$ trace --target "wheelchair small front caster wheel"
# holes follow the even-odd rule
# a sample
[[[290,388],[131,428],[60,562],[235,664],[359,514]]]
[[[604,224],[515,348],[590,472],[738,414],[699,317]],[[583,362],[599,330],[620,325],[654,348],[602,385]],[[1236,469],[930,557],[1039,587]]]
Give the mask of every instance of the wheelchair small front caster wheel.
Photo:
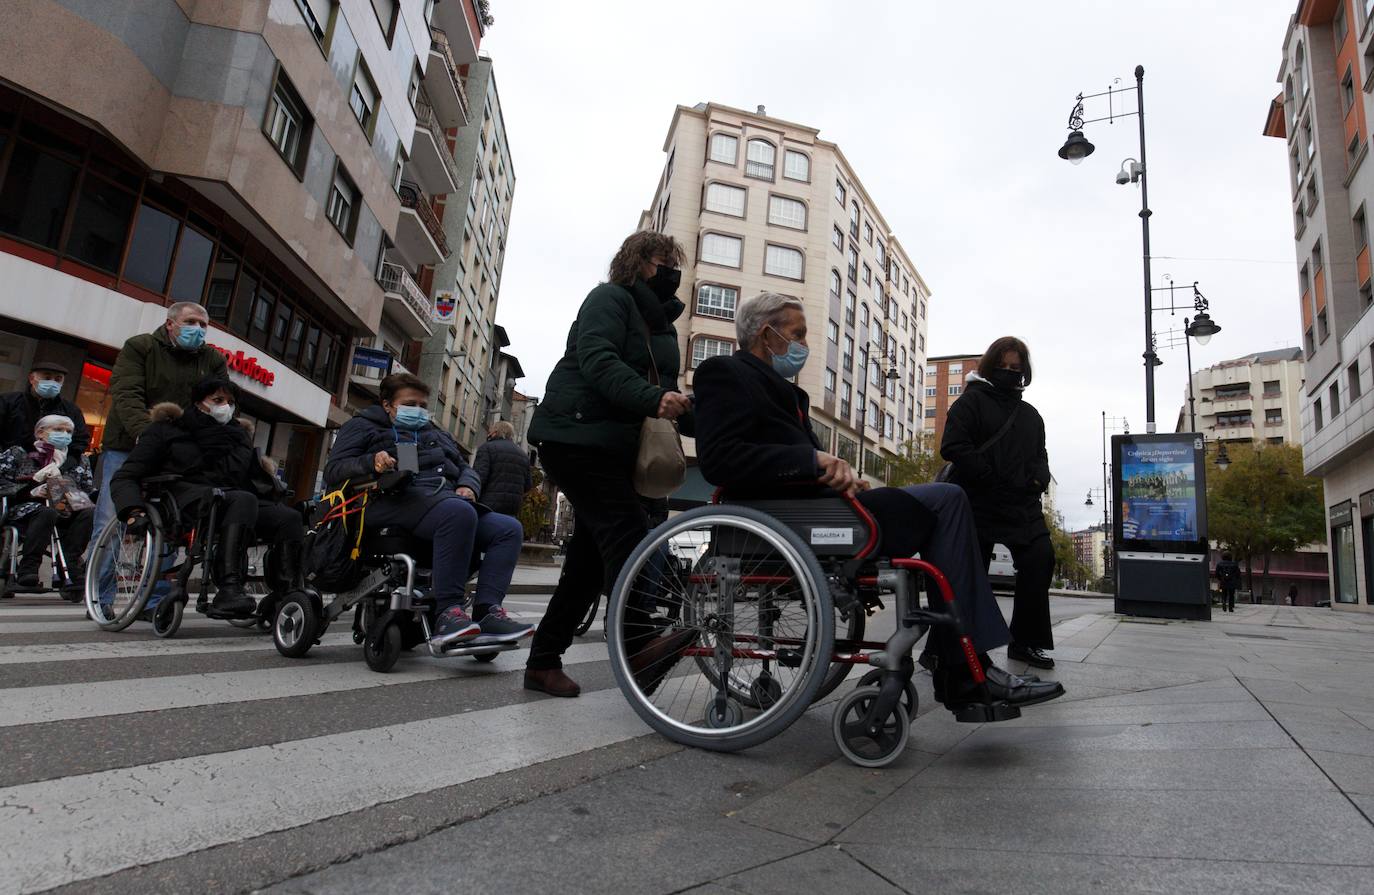
[[[185,604],[180,600],[169,598],[161,601],[153,611],[152,622],[153,630],[156,636],[164,639],[172,637],[176,634],[182,621]]]
[[[490,652],[476,653],[472,656],[477,662],[484,663],[490,663],[494,661],[498,654],[497,650]]]
[[[722,730],[738,726],[743,722],[744,716],[743,709],[739,702],[732,698],[718,696],[711,701],[707,708],[704,721],[706,727],[716,730]]]
[[[843,697],[835,707],[832,729],[837,746],[847,759],[858,766],[875,768],[888,765],[902,753],[908,740],[910,723],[906,708],[898,701],[891,713],[871,727],[867,723],[867,715],[880,694],[877,686],[856,689]]]
[[[375,672],[384,673],[390,670],[398,660],[401,650],[401,631],[396,623],[387,623],[380,632],[369,632],[363,643],[364,658],[369,668]]]
[[[919,703],[917,689],[909,677],[905,683],[902,704],[906,708],[909,719],[916,717]],[[859,688],[871,686],[877,687],[881,684],[883,669],[873,669],[862,676],[857,684]]]
[[[303,593],[291,593],[278,605],[272,627],[274,644],[281,655],[288,658],[302,658],[314,646],[318,624],[318,614],[310,597]]]
[[[759,709],[767,709],[782,699],[782,689],[777,679],[769,675],[761,675],[750,684],[750,699]]]

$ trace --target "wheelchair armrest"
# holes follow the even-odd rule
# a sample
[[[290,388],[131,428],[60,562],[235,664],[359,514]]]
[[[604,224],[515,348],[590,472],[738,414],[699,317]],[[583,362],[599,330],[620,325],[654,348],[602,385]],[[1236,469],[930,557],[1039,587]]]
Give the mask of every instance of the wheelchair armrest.
[[[169,484],[174,482],[181,481],[182,475],[169,473],[148,477],[142,480],[141,484],[146,485],[154,485]]]

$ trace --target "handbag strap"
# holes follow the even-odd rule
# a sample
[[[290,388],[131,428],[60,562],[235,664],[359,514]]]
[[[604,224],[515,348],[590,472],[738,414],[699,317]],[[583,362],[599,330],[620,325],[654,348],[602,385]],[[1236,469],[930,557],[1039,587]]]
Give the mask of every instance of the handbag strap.
[[[1020,409],[1020,403],[1011,412],[1006,420],[995,434],[981,445],[977,450],[978,453],[983,453],[1003,437],[1009,430],[1012,426]]]
[[[652,349],[650,331],[646,321],[632,302],[632,313],[638,322],[643,335],[650,362],[648,373],[648,380],[652,384],[661,388],[661,382]]]

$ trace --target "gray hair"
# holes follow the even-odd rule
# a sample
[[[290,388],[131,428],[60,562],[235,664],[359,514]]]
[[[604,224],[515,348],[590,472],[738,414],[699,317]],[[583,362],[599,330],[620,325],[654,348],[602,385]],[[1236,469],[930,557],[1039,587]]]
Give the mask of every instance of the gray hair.
[[[515,434],[514,426],[509,421],[499,420],[490,427],[488,435],[495,438],[513,439]]]
[[[804,313],[804,305],[798,298],[776,293],[762,293],[743,302],[736,311],[736,324],[738,344],[741,349],[747,351],[765,326],[775,324],[785,310],[794,308]]]
[[[202,305],[196,302],[186,301],[180,301],[174,303],[167,308],[167,319],[172,320],[176,320],[184,310],[192,309],[204,315],[208,318],[208,310]]]
[[[58,414],[51,414],[41,417],[36,423],[33,436],[38,437],[41,432],[58,425],[64,424],[70,427],[75,428],[73,420],[67,416]]]

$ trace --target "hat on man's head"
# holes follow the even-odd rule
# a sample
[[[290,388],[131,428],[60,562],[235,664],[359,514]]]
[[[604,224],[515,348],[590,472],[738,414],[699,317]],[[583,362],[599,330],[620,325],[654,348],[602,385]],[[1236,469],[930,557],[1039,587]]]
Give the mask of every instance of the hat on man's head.
[[[50,360],[35,360],[31,366],[31,372],[38,372],[43,371],[57,373],[66,375],[70,372],[64,365]]]

